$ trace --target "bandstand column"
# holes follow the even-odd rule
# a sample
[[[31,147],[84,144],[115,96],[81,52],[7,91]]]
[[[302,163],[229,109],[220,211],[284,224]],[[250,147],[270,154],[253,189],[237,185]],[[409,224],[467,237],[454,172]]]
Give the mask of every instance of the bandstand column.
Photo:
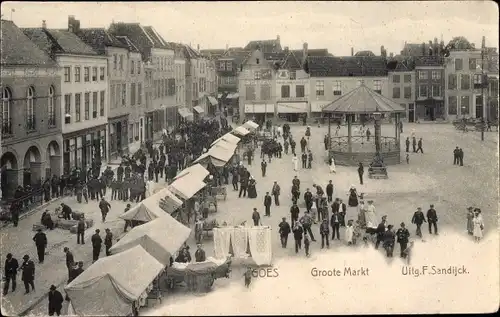
[[[346,114],[347,119],[348,131],[348,141],[347,139],[348,145],[348,153],[352,153],[352,124],[351,122],[352,118],[350,114]]]
[[[328,141],[327,148],[329,152],[331,149],[331,142],[332,144],[331,135],[331,117],[329,113],[328,116]],[[328,153],[328,157],[330,154],[331,153]]]
[[[375,142],[376,152],[378,155],[381,151],[381,133],[380,114],[374,114],[374,119],[375,138]]]
[[[400,119],[400,115],[399,113],[395,113],[395,132],[396,144],[398,147],[399,149],[400,140],[399,125]]]

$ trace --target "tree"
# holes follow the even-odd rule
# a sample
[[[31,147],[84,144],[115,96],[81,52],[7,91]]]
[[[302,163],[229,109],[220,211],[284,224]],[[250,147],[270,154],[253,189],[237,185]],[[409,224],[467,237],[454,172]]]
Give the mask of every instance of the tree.
[[[450,41],[447,46],[451,49],[461,50],[474,49],[474,45],[469,42],[466,38],[462,36],[452,38]]]

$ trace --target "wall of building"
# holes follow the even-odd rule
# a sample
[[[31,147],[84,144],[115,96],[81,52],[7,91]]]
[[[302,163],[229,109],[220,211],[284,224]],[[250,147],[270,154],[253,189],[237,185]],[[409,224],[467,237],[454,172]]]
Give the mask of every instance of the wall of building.
[[[61,82],[57,68],[34,68],[12,67],[4,66],[2,70],[2,88],[8,88],[10,92],[10,108],[4,103],[9,114],[4,110],[2,114],[2,154],[1,158],[2,174],[2,184],[5,197],[11,196],[18,184],[33,183],[44,179],[52,174],[60,175],[62,167],[61,158],[62,141],[61,130]],[[30,87],[34,89],[34,97],[33,102],[35,125],[28,129],[27,95]],[[54,96],[49,95],[50,86],[54,88]],[[55,125],[49,125],[49,121]],[[53,108],[53,112],[48,110]],[[5,123],[10,123],[10,127]]]
[[[445,107],[448,119],[453,120],[457,118],[467,117],[476,118],[476,97],[481,95],[481,90],[474,90],[474,77],[481,74],[480,66],[481,66],[481,50],[470,50],[468,51],[451,51],[446,63],[445,74]],[[459,60],[461,60],[461,66]]]
[[[415,71],[408,71],[406,72],[389,72],[388,79],[388,89],[389,97],[406,109],[406,111],[401,117],[404,121],[404,119],[408,120],[409,109],[412,109],[414,112],[416,98],[415,93]]]

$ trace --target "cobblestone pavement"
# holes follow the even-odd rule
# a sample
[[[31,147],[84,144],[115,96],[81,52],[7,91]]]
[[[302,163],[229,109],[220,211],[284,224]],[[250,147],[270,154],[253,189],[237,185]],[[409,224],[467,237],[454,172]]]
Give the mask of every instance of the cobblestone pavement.
[[[225,221],[230,225],[236,225],[244,221],[251,223],[252,208],[256,207],[263,216],[263,197],[266,191],[270,191],[274,181],[278,181],[282,189],[281,206],[271,208],[271,217],[263,217],[262,222],[273,227],[273,258],[286,256],[304,256],[302,252],[296,255],[290,240],[287,250],[280,247],[277,226],[283,216],[289,218],[291,180],[296,174],[301,180],[301,192],[315,184],[319,184],[324,188],[330,178],[335,186],[334,197],[339,197],[347,201],[347,193],[351,184],[355,184],[359,192],[366,192],[366,199],[374,199],[379,217],[386,214],[390,223],[398,226],[401,221],[408,223],[413,235],[414,229],[410,222],[414,210],[420,206],[425,210],[433,203],[438,213],[440,230],[456,230],[465,232],[466,224],[466,207],[470,205],[482,208],[484,214],[486,229],[496,228],[496,218],[498,202],[497,186],[498,182],[498,158],[497,154],[498,134],[488,132],[483,143],[478,133],[458,133],[451,125],[439,124],[406,124],[401,139],[404,150],[404,140],[414,129],[417,138],[422,137],[425,154],[410,154],[410,165],[404,164],[388,167],[389,180],[365,180],[365,185],[359,185],[356,167],[337,166],[337,174],[330,174],[325,161],[323,138],[327,131],[326,127],[312,126],[311,148],[314,156],[313,169],[300,170],[295,174],[292,168],[291,155],[285,156],[281,159],[272,159],[265,178],[260,175],[260,159],[255,160],[249,168],[252,175],[257,179],[257,199],[237,198],[237,194],[229,184],[227,201],[219,201],[218,212],[210,215],[221,223]],[[62,246],[50,253],[51,262],[42,265],[37,282],[40,286],[37,292],[45,292],[54,281],[64,282],[64,269]],[[108,221],[105,225],[100,224],[99,213],[95,203],[88,205],[90,213],[94,208],[96,220],[96,228],[104,228],[114,223],[120,228],[123,222],[114,220],[123,209],[125,204],[114,202]],[[90,257],[90,245],[77,247],[71,246],[77,260],[84,259],[88,267]],[[464,167],[454,166],[452,152],[455,146],[462,147],[465,153]],[[18,230],[19,239],[28,232],[26,246],[34,256],[31,225]],[[305,126],[293,126],[291,128],[297,142],[305,131]],[[47,312],[47,300],[43,300],[32,312],[41,314]],[[213,256],[213,245],[210,238],[203,243],[208,256]],[[384,125],[382,129],[382,135],[389,136],[394,134],[394,126]],[[13,298],[22,301],[33,295],[22,295],[20,289]],[[312,252],[335,252],[319,250],[320,244],[316,242],[311,244]],[[239,274],[241,267],[235,262],[235,277]],[[318,226],[313,226],[313,235],[319,236]],[[76,239],[67,235],[59,239],[63,241]],[[348,218],[355,218],[355,212],[348,210]],[[194,240],[192,236],[188,242],[194,249]],[[215,282],[219,284],[230,283],[225,279]],[[15,255],[20,259],[24,251],[20,252],[16,251]],[[341,242],[336,241],[332,246],[333,251]],[[49,235],[50,244],[57,239]],[[305,209],[301,198],[301,212]],[[343,127],[341,133],[348,134]],[[46,280],[44,287],[41,280]]]

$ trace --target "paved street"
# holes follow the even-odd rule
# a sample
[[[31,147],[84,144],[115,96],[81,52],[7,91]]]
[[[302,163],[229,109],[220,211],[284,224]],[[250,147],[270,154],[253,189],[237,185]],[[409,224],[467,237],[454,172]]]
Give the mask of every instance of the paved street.
[[[451,125],[435,124],[406,124],[401,141],[404,149],[404,140],[414,128],[417,138],[422,137],[425,154],[410,154],[410,164],[403,163],[397,166],[389,166],[389,180],[366,180],[364,185],[359,185],[355,167],[337,166],[337,174],[329,174],[328,166],[324,163],[325,157],[323,138],[328,128],[312,126],[311,148],[314,155],[313,170],[300,170],[297,174],[301,181],[302,192],[316,183],[324,187],[331,178],[335,186],[334,196],[347,200],[348,188],[354,183],[360,192],[366,193],[366,199],[374,199],[378,216],[387,214],[389,222],[397,226],[402,221],[409,224],[414,210],[420,205],[425,211],[430,204],[434,204],[439,216],[441,230],[457,230],[465,233],[465,208],[470,205],[482,208],[487,230],[495,228],[498,180],[492,176],[498,174],[497,157],[496,152],[498,137],[496,133],[487,133],[485,141],[481,143],[479,133],[459,133]],[[289,218],[291,180],[294,176],[290,154],[281,159],[275,159],[269,164],[266,177],[262,178],[260,170],[260,160],[255,160],[249,170],[257,181],[258,199],[239,198],[229,185],[227,201],[219,201],[219,213],[210,215],[221,223],[225,221],[232,226],[245,220],[251,224],[252,207],[257,207],[263,216],[263,197],[266,191],[270,191],[274,180],[282,186],[281,207],[272,206],[270,218],[263,217],[262,222],[275,230],[283,215]],[[38,288],[36,292],[25,296],[19,277],[17,292],[6,297],[11,306],[3,305],[15,314],[23,310],[48,290],[49,285],[63,283],[66,278],[63,247],[68,246],[73,251],[76,260],[83,260],[86,267],[91,263],[91,245],[75,246],[75,237],[56,229],[48,234],[50,252],[45,263],[37,268],[36,284]],[[31,229],[32,224],[39,221],[40,213],[21,221],[18,228],[9,227],[2,231],[2,255],[11,252],[20,260],[25,253],[35,256],[35,249],[31,240],[34,233]],[[121,202],[112,202],[112,209],[105,224],[102,224],[96,201],[85,205],[78,205],[73,197],[67,199],[74,210],[82,210],[94,220],[95,225],[86,236],[90,237],[97,227],[103,232],[106,227],[114,228],[115,235],[122,229],[123,221],[116,219],[126,205]],[[286,256],[296,257],[290,241],[287,249],[280,249],[277,232],[273,237],[273,253],[275,258]],[[463,147],[465,155],[463,167],[454,166],[452,152],[455,146]],[[33,310],[33,314],[47,312],[47,300],[43,299]],[[298,141],[305,131],[304,126],[292,126],[292,133]],[[394,132],[393,126],[383,125],[382,134],[390,137]],[[212,241],[206,240],[205,247],[208,257],[213,255]],[[312,252],[319,252],[319,243],[312,243]],[[190,237],[189,243],[194,249],[194,239]],[[318,228],[314,225],[313,234],[318,234]],[[216,283],[229,283],[225,279]],[[356,218],[353,213],[347,218]],[[409,225],[412,233],[414,228]],[[340,242],[335,242],[333,248]]]

